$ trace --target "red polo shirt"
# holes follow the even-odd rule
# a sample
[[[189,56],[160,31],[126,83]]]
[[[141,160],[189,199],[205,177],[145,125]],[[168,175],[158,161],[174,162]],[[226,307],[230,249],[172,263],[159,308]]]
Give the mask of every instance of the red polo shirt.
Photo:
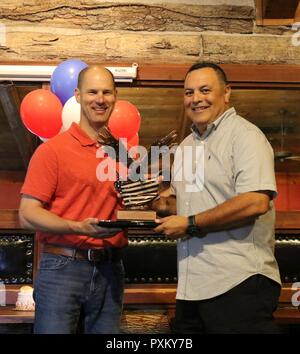
[[[116,219],[116,210],[121,208],[112,180],[101,182],[97,179],[96,172],[98,164],[104,159],[96,158],[97,144],[74,122],[69,130],[53,138],[39,146],[32,157],[22,189],[21,194],[29,195],[45,203],[46,209],[63,218],[76,221],[81,221],[90,217],[102,219]],[[101,248],[105,246],[120,247],[126,246],[128,241],[123,232],[103,240],[81,235],[70,234],[66,235],[39,232],[38,237],[42,242],[69,246],[85,249],[92,248]]]

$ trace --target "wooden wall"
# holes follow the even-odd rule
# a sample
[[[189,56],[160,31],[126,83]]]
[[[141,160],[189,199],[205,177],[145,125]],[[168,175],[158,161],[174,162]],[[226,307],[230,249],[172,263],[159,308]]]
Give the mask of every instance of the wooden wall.
[[[300,46],[293,45],[292,37],[296,32],[289,26],[275,26],[267,27],[257,26],[255,0],[226,1],[214,0],[169,0],[165,1],[151,0],[116,0],[112,1],[84,0],[78,2],[71,0],[54,0],[50,1],[36,0],[2,0],[0,6],[0,24],[5,27],[5,40],[0,43],[1,60],[7,62],[16,61],[31,62],[39,60],[56,63],[69,58],[79,58],[88,62],[107,61],[112,62],[116,61],[146,63],[190,63],[200,60],[210,60],[221,63],[281,63],[300,64]]]
[[[300,156],[300,67],[287,65],[237,65],[231,64],[223,66],[233,87],[232,104],[240,114],[261,128],[267,136],[275,151],[287,150],[296,156]],[[190,121],[184,116],[182,104],[182,88],[184,75],[189,65],[156,65],[152,65],[141,65],[138,70],[138,78],[133,84],[119,85],[119,98],[131,101],[140,110],[142,119],[141,128],[139,132],[141,145],[147,146],[157,138],[167,134],[170,130],[175,129],[179,132],[179,142],[189,133]],[[19,204],[19,193],[25,172],[24,167],[16,167],[16,172],[8,171],[10,166],[16,166],[15,162],[18,158],[18,153],[16,149],[10,149],[14,137],[7,127],[1,124],[3,128],[0,133],[0,172],[0,209],[16,209]],[[281,161],[277,159],[276,164],[277,180],[279,195],[276,201],[276,206],[278,211],[300,210],[299,186],[300,182],[300,160],[290,160]],[[24,84],[17,84],[18,94],[21,100],[28,91],[37,87]],[[5,122],[5,117],[0,114],[0,122]],[[282,131],[285,135],[282,142]]]

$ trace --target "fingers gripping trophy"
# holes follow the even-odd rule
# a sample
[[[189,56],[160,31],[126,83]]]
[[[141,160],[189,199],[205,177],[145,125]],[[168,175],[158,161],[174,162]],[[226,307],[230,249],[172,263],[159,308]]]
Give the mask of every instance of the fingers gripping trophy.
[[[117,221],[114,225],[129,227],[155,227],[156,212],[150,209],[150,205],[153,200],[159,197],[159,191],[162,181],[163,161],[168,161],[168,168],[170,165],[170,157],[174,152],[177,145],[177,132],[174,130],[160,139],[155,140],[148,149],[142,148],[142,153],[132,158],[128,153],[126,146],[121,139],[116,139],[112,134],[108,127],[105,126],[99,133],[98,141],[103,147],[106,152],[111,158],[115,158],[117,163],[127,166],[127,178],[125,179],[117,172],[115,187],[123,201],[124,209],[117,211]],[[110,156],[111,147],[116,152],[114,156]]]

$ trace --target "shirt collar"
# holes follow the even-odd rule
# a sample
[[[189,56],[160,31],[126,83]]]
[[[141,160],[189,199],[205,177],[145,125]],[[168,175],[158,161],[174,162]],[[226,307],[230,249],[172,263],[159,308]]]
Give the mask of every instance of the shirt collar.
[[[71,126],[68,131],[73,137],[79,141],[82,146],[88,146],[95,145],[96,143],[96,141],[92,139],[81,129],[79,125],[73,122]]]
[[[207,128],[204,133],[201,134],[195,124],[192,124],[191,129],[194,138],[199,138],[197,139],[203,140],[207,138],[211,133],[212,131],[217,129],[222,121],[232,115],[236,114],[234,107],[232,107],[227,110],[218,118],[213,122],[210,124],[208,124]]]

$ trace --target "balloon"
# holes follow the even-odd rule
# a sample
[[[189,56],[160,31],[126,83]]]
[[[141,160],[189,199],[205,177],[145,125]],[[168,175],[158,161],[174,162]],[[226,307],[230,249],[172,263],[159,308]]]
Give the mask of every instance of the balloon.
[[[76,59],[70,59],[63,62],[57,66],[53,73],[51,77],[51,90],[61,101],[64,105],[66,101],[74,95],[74,91],[77,86],[78,80],[78,76],[81,70],[87,67],[87,64],[80,60]]]
[[[76,100],[75,96],[74,96],[69,99],[68,100],[65,104],[62,111],[62,125],[63,123],[62,131],[67,131],[73,122],[78,123],[79,123],[80,119],[80,113],[81,107],[79,103]]]
[[[136,157],[137,159],[138,150],[139,140],[139,136],[137,132],[131,139],[127,141],[127,148],[128,152],[130,149],[130,156],[135,159]]]
[[[137,133],[140,127],[140,114],[136,107],[132,103],[125,101],[120,100],[116,102],[114,109],[109,119],[108,126],[115,138],[126,138],[129,140]]]
[[[23,123],[29,131],[35,134],[40,137],[45,138],[50,138],[56,135],[60,130],[62,126],[62,120],[61,116],[62,110],[62,105],[59,99],[51,92],[47,90],[43,89],[38,89],[33,91],[32,91],[25,96],[21,103],[20,109],[20,113]]]
[[[139,136],[137,132],[130,140],[128,140],[127,144],[129,150],[132,147],[139,145]]]

